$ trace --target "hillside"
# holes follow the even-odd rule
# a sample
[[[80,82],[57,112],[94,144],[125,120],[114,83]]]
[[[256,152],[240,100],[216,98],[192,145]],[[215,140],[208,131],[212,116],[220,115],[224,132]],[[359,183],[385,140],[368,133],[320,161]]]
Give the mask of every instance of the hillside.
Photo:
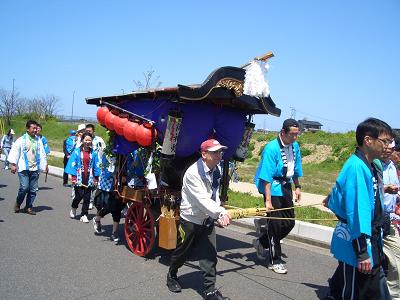
[[[345,161],[351,154],[354,150],[356,145],[355,140],[355,132],[341,133],[330,133],[321,131],[314,133],[309,132],[300,135],[298,141],[300,145],[303,161],[304,178],[301,179],[304,192],[319,194],[328,194],[335,181],[339,171]],[[276,137],[277,133],[271,133],[267,134],[259,133],[254,133],[250,146],[251,151],[248,155],[248,159],[245,162],[237,164],[238,170],[239,180],[248,182],[252,182],[262,151],[267,143]]]

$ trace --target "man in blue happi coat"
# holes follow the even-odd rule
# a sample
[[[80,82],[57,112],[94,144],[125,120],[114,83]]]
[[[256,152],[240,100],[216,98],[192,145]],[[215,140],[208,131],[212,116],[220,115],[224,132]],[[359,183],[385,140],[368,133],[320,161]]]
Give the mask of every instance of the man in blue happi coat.
[[[389,125],[382,121],[374,118],[369,118],[358,125],[356,132],[357,148],[355,152],[345,163],[336,181],[335,185],[327,199],[329,208],[335,213],[339,220],[333,234],[331,245],[331,252],[338,261],[339,265],[329,282],[331,299],[391,299],[388,290],[382,267],[383,252],[382,247],[383,208],[382,195],[382,183],[376,166],[373,161],[381,158],[385,150],[392,142],[392,131]]]
[[[257,251],[257,256],[261,259],[267,259],[268,268],[279,274],[286,274],[287,270],[281,259],[281,248],[280,241],[287,236],[293,228],[295,223],[294,218],[292,182],[295,186],[295,197],[296,201],[300,201],[301,189],[299,178],[303,175],[300,150],[299,144],[296,142],[299,132],[299,125],[297,121],[293,119],[288,119],[283,122],[282,128],[277,138],[268,143],[264,149],[262,155],[254,180],[259,192],[263,194],[266,207],[270,212],[267,215],[273,219],[267,219],[266,224],[261,224],[260,220],[255,220],[257,232],[262,234],[259,239],[252,241]],[[272,211],[275,209],[283,209],[285,210]],[[268,249],[266,256],[265,249]]]

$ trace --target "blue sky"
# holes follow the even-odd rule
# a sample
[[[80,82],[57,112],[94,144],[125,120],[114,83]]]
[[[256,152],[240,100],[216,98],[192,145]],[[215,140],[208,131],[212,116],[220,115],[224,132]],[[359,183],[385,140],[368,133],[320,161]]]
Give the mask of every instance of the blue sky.
[[[337,131],[354,130],[357,124],[371,115],[386,120],[392,127],[400,128],[399,106],[400,66],[400,0],[364,1],[277,1],[105,1],[101,0],[37,1],[1,0],[0,5],[0,89],[12,90],[13,78],[20,94],[28,98],[49,94],[57,95],[61,99],[59,113],[67,115],[71,114],[73,92],[75,91],[74,115],[94,116],[97,108],[85,104],[85,97],[112,95],[135,90],[134,80],[142,80],[143,71],[154,69],[164,86],[200,83],[216,68],[224,66],[239,66],[269,51],[274,53],[267,78],[270,85],[272,99],[283,112],[280,118],[263,115],[254,117],[258,128],[279,129],[283,120],[291,115],[291,107],[296,108],[296,119],[306,118],[321,122],[324,130]]]

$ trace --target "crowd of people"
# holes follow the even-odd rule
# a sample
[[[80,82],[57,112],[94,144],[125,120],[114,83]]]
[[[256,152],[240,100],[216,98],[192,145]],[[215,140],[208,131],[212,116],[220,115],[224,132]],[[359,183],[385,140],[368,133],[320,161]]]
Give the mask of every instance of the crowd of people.
[[[323,203],[339,218],[332,237],[331,252],[338,261],[337,269],[329,280],[330,292],[326,299],[400,299],[400,217],[399,178],[400,144],[390,126],[380,119],[370,118],[359,124],[356,130],[357,148],[344,165],[331,192]],[[195,247],[200,248],[199,265],[203,275],[205,299],[227,299],[215,288],[217,258],[215,226],[225,227],[230,224],[231,218],[228,211],[220,206],[219,191],[222,171],[220,162],[226,147],[214,139],[209,139],[200,144],[200,158],[185,171],[183,178],[177,246],[172,253],[166,283],[170,292],[177,293],[182,290],[177,273]],[[293,119],[286,119],[277,137],[265,146],[254,179],[258,191],[262,194],[267,212],[266,217],[254,220],[258,238],[253,241],[257,257],[266,262],[267,268],[278,274],[286,274],[288,270],[282,258],[281,240],[287,236],[294,227],[295,214],[294,201],[301,201],[301,188],[300,179],[303,175],[301,152],[297,140],[299,133],[299,123]],[[95,233],[101,233],[102,228],[101,219],[110,213],[113,219],[111,239],[119,242],[118,227],[124,205],[115,196],[113,192],[116,164],[115,158],[102,139],[95,135],[95,126],[91,124],[81,124],[76,131],[72,129],[63,144],[64,158],[63,186],[68,186],[69,176],[72,184],[72,201],[69,217],[76,219],[78,206],[81,201],[80,222],[89,223],[88,210],[95,206],[98,212],[92,220]],[[1,148],[6,157],[4,168],[11,168],[12,173],[18,172],[20,183],[14,210],[18,214],[22,203],[26,197],[25,212],[34,215],[33,204],[37,190],[37,181],[41,170],[48,171],[46,156],[50,151],[45,137],[41,135],[41,125],[29,120],[26,124],[26,133],[14,142],[14,132],[11,128],[1,141]],[[139,187],[145,185],[144,171],[145,165],[141,159],[140,150],[135,150],[130,155],[126,165],[127,185]]]

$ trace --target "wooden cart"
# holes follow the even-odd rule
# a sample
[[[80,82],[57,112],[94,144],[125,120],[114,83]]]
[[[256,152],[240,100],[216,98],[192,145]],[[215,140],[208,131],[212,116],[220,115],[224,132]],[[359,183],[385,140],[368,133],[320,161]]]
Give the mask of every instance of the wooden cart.
[[[223,173],[220,192],[222,201],[226,201],[229,181],[228,168],[230,160],[244,161],[254,126],[251,122],[253,114],[270,114],[278,117],[281,111],[275,105],[270,96],[251,96],[244,93],[246,69],[234,67],[223,67],[213,71],[202,84],[189,86],[181,85],[174,87],[134,92],[126,94],[85,99],[88,104],[99,106],[97,115],[100,123],[110,130],[113,151],[117,157],[117,167],[115,185],[115,194],[122,201],[127,202],[129,206],[125,220],[125,237],[129,247],[135,255],[146,256],[156,244],[156,238],[159,233],[169,232],[171,228],[158,227],[161,218],[168,214],[169,218],[179,219],[180,193],[184,171],[200,157],[199,148],[201,142],[212,136],[228,147],[223,156]],[[156,175],[157,187],[151,190],[148,185],[140,189],[128,187],[123,169],[128,157],[134,150],[146,148],[159,162],[159,168]],[[171,249],[176,246],[164,240],[158,246]],[[269,54],[264,59],[273,56]],[[177,233],[172,229],[172,235]],[[171,219],[167,223],[171,225]]]

